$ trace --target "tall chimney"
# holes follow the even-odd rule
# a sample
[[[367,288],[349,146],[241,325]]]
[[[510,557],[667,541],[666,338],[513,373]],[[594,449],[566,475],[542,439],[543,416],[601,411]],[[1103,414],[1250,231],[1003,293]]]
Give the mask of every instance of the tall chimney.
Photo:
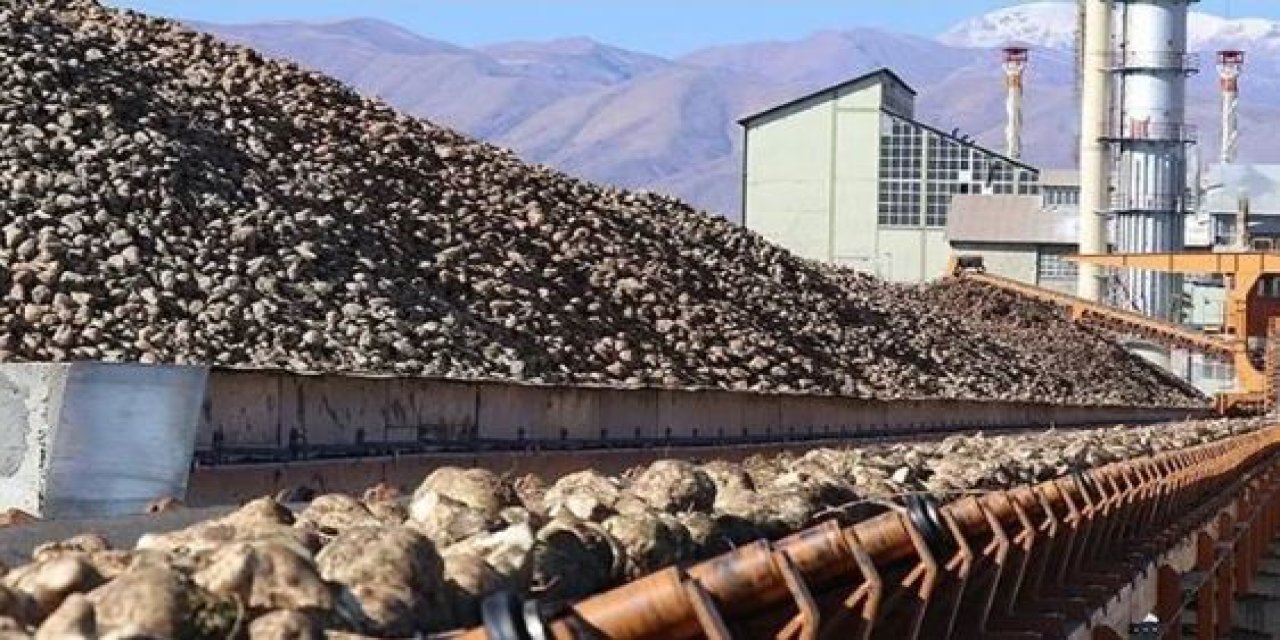
[[[1118,253],[1165,253],[1183,251],[1188,200],[1187,147],[1195,141],[1194,129],[1186,124],[1186,79],[1197,71],[1197,57],[1187,54],[1189,3],[1194,0],[1143,0],[1125,3],[1122,54],[1116,58],[1115,72],[1122,83],[1119,115],[1109,132],[1119,159],[1111,214],[1114,221],[1113,245]],[[1129,269],[1121,273],[1121,281],[1137,303],[1137,312],[1167,320],[1178,318],[1177,300],[1182,292],[1181,275]]]
[[[1225,164],[1234,163],[1237,155],[1239,138],[1238,120],[1239,98],[1239,80],[1244,64],[1244,52],[1236,50],[1223,50],[1218,53],[1218,68],[1222,93],[1221,162]]]
[[[1006,155],[1010,158],[1017,160],[1021,159],[1023,112],[1023,79],[1029,56],[1026,48],[1011,47],[1003,49],[1003,68],[1005,72],[1007,93]]]
[[[1081,182],[1079,240],[1079,253],[1087,255],[1108,253],[1106,212],[1109,208],[1108,179],[1109,174],[1108,147],[1104,139],[1111,103],[1111,76],[1110,71],[1113,10],[1112,0],[1081,0],[1085,7],[1080,61],[1083,67],[1081,77],[1080,178]],[[1078,295],[1089,300],[1101,301],[1105,290],[1102,271],[1095,265],[1082,262],[1079,266]]]

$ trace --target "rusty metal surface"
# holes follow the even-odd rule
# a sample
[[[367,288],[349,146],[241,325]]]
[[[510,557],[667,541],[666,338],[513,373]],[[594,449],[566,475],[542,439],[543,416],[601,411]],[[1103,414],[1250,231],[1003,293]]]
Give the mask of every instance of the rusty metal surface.
[[[1232,599],[1245,591],[1280,523],[1280,427],[1197,448],[1109,466],[1034,486],[967,496],[935,511],[921,500],[844,529],[830,523],[775,543],[761,542],[687,569],[672,568],[575,605],[536,631],[552,638],[675,639],[707,637],[786,638],[1039,638],[1126,637],[1131,630],[1117,626],[1142,622],[1145,613],[1158,613],[1155,638],[1180,638],[1194,602],[1196,638],[1223,638],[1230,632]],[[1143,580],[1152,581],[1151,609],[1116,612],[1121,594],[1132,595]],[[1170,553],[1189,540],[1197,545],[1196,571],[1180,571],[1170,564]],[[473,640],[490,637],[481,628],[461,636]]]

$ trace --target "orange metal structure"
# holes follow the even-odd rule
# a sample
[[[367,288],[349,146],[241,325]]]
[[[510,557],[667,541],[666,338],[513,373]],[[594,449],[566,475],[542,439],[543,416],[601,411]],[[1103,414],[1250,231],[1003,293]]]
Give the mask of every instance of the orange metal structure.
[[[1267,338],[1270,319],[1280,315],[1280,295],[1265,295],[1273,290],[1273,282],[1280,280],[1280,253],[1266,252],[1235,252],[1225,253],[1109,254],[1072,256],[1067,259],[1106,267],[1134,269],[1167,273],[1220,275],[1225,278],[1227,295],[1223,332],[1230,337],[1260,340]]]
[[[1261,412],[1274,408],[1277,387],[1273,386],[1275,363],[1267,360],[1267,354],[1272,353],[1273,320],[1280,317],[1280,297],[1267,296],[1264,292],[1280,292],[1280,253],[1258,252],[1219,253],[1114,254],[1070,256],[1070,260],[1106,267],[1136,269],[1168,273],[1221,275],[1224,279],[1227,293],[1222,332],[1210,334],[1103,304],[986,273],[979,258],[960,258],[952,261],[952,276],[968,278],[1067,308],[1077,321],[1171,346],[1224,357],[1233,363],[1238,383],[1236,391],[1222,394],[1217,399],[1218,409],[1225,413]]]
[[[1266,362],[1274,319],[1280,317],[1280,292],[1275,285],[1280,282],[1280,253],[1251,251],[1247,252],[1209,253],[1119,254],[1074,256],[1074,260],[1104,267],[1135,269],[1168,273],[1217,275],[1224,278],[1227,296],[1221,337],[1229,344],[1239,386],[1238,391],[1224,395],[1219,404],[1223,409],[1248,408],[1267,410],[1274,408],[1276,391],[1267,372],[1276,365]]]
[[[1148,638],[1182,639],[1184,623],[1194,623],[1198,639],[1228,638],[1234,597],[1246,593],[1280,527],[1280,427],[1201,447],[1115,464],[1038,485],[965,497],[939,508],[921,498],[844,528],[834,521],[775,543],[762,541],[690,568],[671,568],[593,598],[551,611],[513,601],[509,606],[486,606],[486,626],[461,634],[463,640],[611,638],[617,640],[708,638],[891,638],[895,640],[962,638],[1127,638],[1128,625],[1155,614]],[[1135,594],[1157,594],[1147,601]]]

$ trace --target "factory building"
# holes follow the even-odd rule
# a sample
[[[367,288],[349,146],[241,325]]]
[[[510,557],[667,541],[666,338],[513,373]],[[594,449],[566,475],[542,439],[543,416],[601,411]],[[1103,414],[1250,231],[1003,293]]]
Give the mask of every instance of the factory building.
[[[953,254],[963,256],[983,256],[987,270],[1013,279],[1073,295],[1077,289],[1078,265],[1064,258],[1078,251],[1079,187],[1078,173],[1071,171],[1046,171],[1040,174],[1039,193],[1035,195],[958,195],[953,198],[946,228],[946,237]]]
[[[951,254],[946,235],[952,197],[968,195],[1040,196],[1038,169],[982,147],[963,136],[918,121],[915,116],[915,91],[891,70],[882,69],[741,119],[745,137],[743,223],[754,231],[804,257],[849,266],[895,282],[922,282],[941,276]]]
[[[1074,286],[1061,281],[1078,273],[1077,267],[1056,257],[1077,252],[1079,228],[1078,214],[1081,195],[1077,172],[1046,170],[1039,175],[1039,196],[961,195],[953,198],[946,233],[951,250],[957,255],[981,255],[992,272],[1021,281],[1070,293]],[[1247,229],[1245,247],[1263,250],[1280,249],[1280,165],[1246,164],[1217,164],[1207,167],[1196,195],[1191,201],[1195,209],[1185,217],[1183,246],[1189,251],[1228,251],[1240,248],[1239,223],[1244,219]],[[1198,328],[1212,328],[1221,322],[1221,283],[1213,279],[1191,277],[1182,300],[1183,322]],[[1248,207],[1248,217],[1242,216],[1242,207]]]

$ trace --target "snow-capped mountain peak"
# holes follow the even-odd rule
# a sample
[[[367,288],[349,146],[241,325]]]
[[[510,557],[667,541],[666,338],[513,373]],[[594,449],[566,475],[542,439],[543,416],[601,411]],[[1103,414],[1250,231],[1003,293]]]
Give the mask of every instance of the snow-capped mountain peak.
[[[963,21],[939,36],[939,40],[946,45],[979,48],[993,48],[1017,44],[1059,49],[1073,48],[1076,39],[1078,16],[1076,3],[1060,2],[1032,2],[1001,9]]]
[[[1016,5],[963,21],[939,36],[939,40],[947,45],[980,48],[991,48],[1015,45],[1026,45],[1054,49],[1070,49],[1074,47],[1078,29],[1079,13],[1078,3],[1042,1]],[[1236,48],[1255,51],[1280,51],[1280,22],[1258,18],[1232,19],[1196,12],[1190,15],[1188,48],[1196,52],[1220,48]]]
[[[1280,50],[1280,22],[1258,18],[1227,19],[1222,17],[1199,13],[1192,13],[1189,27],[1189,48],[1196,50],[1206,50],[1218,48],[1236,48],[1248,51],[1273,51]]]

